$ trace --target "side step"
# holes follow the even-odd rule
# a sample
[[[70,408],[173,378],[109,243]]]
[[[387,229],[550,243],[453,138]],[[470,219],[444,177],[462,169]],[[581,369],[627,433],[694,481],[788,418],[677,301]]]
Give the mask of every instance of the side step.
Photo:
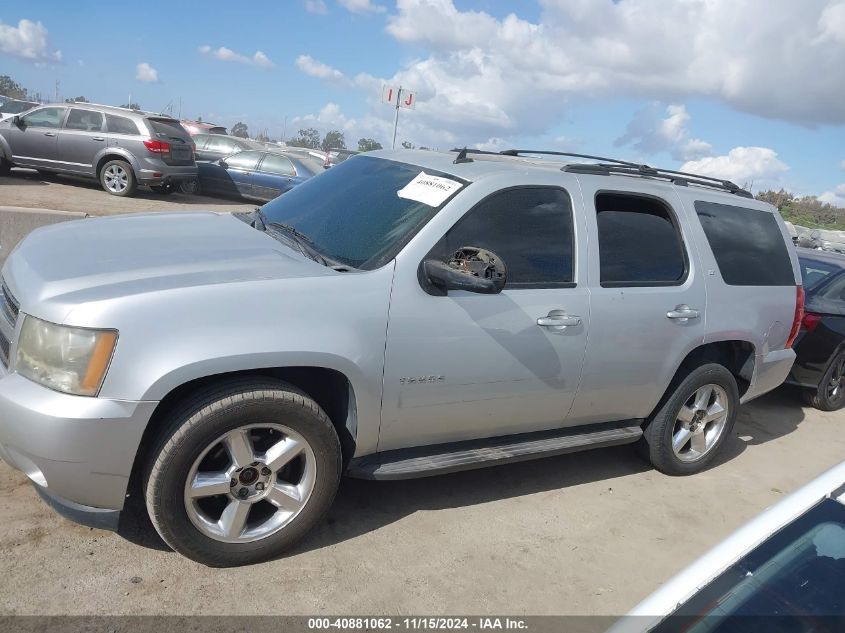
[[[350,460],[347,476],[364,479],[393,480],[424,477],[562,454],[572,452],[636,442],[642,435],[641,420],[631,420],[608,424],[601,424],[514,435],[388,451]]]

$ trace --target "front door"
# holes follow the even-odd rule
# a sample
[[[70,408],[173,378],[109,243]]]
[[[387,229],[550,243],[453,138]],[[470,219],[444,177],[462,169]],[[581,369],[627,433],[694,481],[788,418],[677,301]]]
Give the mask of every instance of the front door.
[[[704,341],[706,298],[704,274],[697,266],[693,241],[686,228],[691,222],[670,184],[626,182],[626,191],[607,191],[604,176],[580,176],[586,216],[591,235],[597,235],[598,248],[590,252],[592,321],[581,387],[572,408],[570,424],[580,424],[647,417],[659,402],[681,362],[689,352]]]
[[[13,162],[18,165],[49,169],[56,166],[58,133],[65,115],[66,108],[60,107],[46,107],[31,111],[20,117],[22,126],[11,125],[10,144]]]
[[[492,194],[464,215],[426,257],[445,261],[462,247],[471,246],[494,251],[505,263],[508,273],[506,286],[500,294],[488,295],[449,290],[447,297],[428,294],[414,276],[403,281],[399,262],[391,300],[386,351],[382,423],[379,438],[379,451],[415,446],[550,429],[563,426],[578,387],[590,319],[589,294],[575,273],[579,256],[575,237],[580,231],[568,192],[558,187],[517,187]]]
[[[65,121],[64,127],[58,132],[58,143],[57,158],[62,168],[74,171],[90,174],[94,174],[94,159],[98,152],[107,146],[103,114],[96,111],[77,108],[71,108]]]

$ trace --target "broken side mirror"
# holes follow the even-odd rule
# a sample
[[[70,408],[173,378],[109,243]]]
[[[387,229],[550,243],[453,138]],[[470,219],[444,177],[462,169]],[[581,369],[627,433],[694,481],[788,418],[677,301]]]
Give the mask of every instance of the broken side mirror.
[[[12,119],[12,124],[20,129],[24,129],[25,125],[22,120],[18,115],[15,115]]]
[[[461,290],[483,294],[499,294],[505,286],[507,278],[507,271],[504,262],[493,252],[476,247],[468,246],[461,248],[445,262],[437,259],[425,259],[420,266],[420,280],[425,290],[431,294],[445,296],[449,290]]]

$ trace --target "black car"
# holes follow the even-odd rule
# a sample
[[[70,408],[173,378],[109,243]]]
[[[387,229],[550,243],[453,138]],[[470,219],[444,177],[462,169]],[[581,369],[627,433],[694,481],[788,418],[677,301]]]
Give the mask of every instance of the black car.
[[[794,345],[797,358],[786,383],[803,386],[806,402],[819,410],[832,411],[845,407],[845,256],[833,253],[799,248],[798,252],[806,296],[805,313],[799,335]]]
[[[196,161],[201,161],[210,162],[225,158],[237,152],[249,150],[261,150],[265,149],[261,143],[247,139],[220,134],[197,134],[192,137],[196,147]]]

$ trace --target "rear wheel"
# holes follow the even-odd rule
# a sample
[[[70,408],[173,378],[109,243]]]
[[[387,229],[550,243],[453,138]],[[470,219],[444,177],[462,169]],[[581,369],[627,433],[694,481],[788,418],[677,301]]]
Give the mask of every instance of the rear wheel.
[[[156,530],[173,549],[196,561],[216,568],[257,563],[282,553],[304,537],[327,512],[337,491],[341,472],[341,450],[337,435],[327,416],[311,398],[287,384],[266,379],[243,379],[201,392],[172,417],[159,447],[152,452],[145,479],[146,506]]]
[[[135,193],[137,186],[137,182],[134,173],[130,164],[125,161],[119,160],[108,161],[101,169],[100,174],[100,182],[104,190],[113,195],[123,197],[131,197]]]
[[[724,366],[716,364],[706,364],[691,371],[675,385],[672,391],[651,417],[644,432],[644,450],[651,464],[662,472],[672,475],[687,475],[703,471],[712,463],[721,447],[733,429],[739,405],[739,395],[735,378]]]
[[[815,408],[824,411],[835,411],[845,406],[845,349],[835,356],[816,389],[806,389],[804,393],[806,402]]]

